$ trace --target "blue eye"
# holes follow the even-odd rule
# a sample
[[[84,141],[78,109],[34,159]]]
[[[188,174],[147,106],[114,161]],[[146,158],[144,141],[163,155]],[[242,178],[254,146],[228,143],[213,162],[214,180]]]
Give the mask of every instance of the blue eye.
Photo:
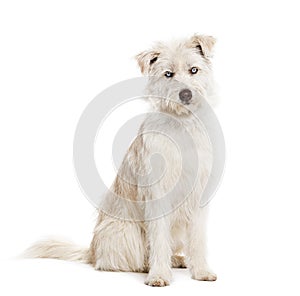
[[[171,71],[166,71],[165,73],[165,77],[170,78],[174,76],[174,73],[170,72]]]
[[[192,74],[196,74],[198,72],[198,68],[194,67],[193,66],[190,70],[191,75]]]

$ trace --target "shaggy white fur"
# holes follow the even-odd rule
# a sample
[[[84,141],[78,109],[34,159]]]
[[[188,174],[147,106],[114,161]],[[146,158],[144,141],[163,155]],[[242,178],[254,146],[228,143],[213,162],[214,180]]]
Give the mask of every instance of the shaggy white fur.
[[[200,35],[196,35],[191,38],[166,44],[158,43],[151,49],[137,55],[137,60],[143,74],[149,76],[146,94],[156,112],[149,114],[142,125],[138,135],[130,147],[126,155],[111,189],[106,195],[100,211],[98,221],[94,230],[94,236],[89,249],[80,249],[65,243],[53,241],[44,241],[36,244],[27,251],[29,257],[44,257],[71,260],[77,260],[92,264],[98,270],[149,272],[145,283],[151,286],[164,286],[169,284],[171,279],[171,267],[189,267],[193,278],[197,280],[216,280],[216,276],[208,267],[206,260],[206,220],[208,208],[199,206],[201,195],[209,177],[212,163],[212,153],[211,144],[203,126],[195,115],[201,106],[201,100],[209,100],[214,93],[211,60],[212,51],[215,41],[213,37]],[[162,158],[155,158],[158,154]]]

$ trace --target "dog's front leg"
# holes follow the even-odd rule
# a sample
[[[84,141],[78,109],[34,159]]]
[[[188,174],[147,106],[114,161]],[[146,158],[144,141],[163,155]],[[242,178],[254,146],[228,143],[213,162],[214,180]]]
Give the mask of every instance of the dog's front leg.
[[[164,286],[169,285],[171,277],[171,257],[172,253],[170,243],[170,232],[168,218],[164,217],[148,222],[147,227],[147,236],[149,247],[149,273],[145,282],[145,284],[152,286]]]
[[[188,247],[187,249],[188,253],[188,257],[189,267],[192,274],[192,278],[197,280],[208,281],[214,281],[217,279],[216,275],[212,272],[208,266],[206,258],[206,224],[208,207],[206,207],[197,209],[193,215],[188,227]]]

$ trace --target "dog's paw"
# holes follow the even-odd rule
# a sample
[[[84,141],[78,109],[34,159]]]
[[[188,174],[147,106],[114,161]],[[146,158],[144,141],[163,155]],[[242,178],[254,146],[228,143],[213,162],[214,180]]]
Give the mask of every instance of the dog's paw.
[[[201,270],[199,271],[194,274],[193,274],[192,278],[196,280],[203,281],[216,281],[217,279],[217,275],[214,273],[210,271],[205,270]]]
[[[185,258],[184,256],[174,255],[173,255],[171,259],[172,259],[172,268],[187,268],[186,264],[185,263]]]
[[[161,287],[168,286],[170,284],[169,280],[166,279],[161,276],[159,276],[151,275],[150,277],[149,275],[145,282],[145,284],[150,286],[157,287]]]

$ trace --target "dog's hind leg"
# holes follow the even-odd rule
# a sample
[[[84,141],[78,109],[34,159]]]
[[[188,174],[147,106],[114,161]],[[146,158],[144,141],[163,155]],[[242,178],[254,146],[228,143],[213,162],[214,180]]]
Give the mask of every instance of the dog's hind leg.
[[[172,264],[172,268],[185,268],[187,267],[185,261],[185,257],[180,255],[172,255],[171,260]]]
[[[99,270],[116,271],[130,271],[143,272],[145,268],[145,257],[144,232],[142,228],[138,223],[118,220],[108,217],[106,217],[96,226],[93,240],[91,246],[92,261],[95,268]]]

